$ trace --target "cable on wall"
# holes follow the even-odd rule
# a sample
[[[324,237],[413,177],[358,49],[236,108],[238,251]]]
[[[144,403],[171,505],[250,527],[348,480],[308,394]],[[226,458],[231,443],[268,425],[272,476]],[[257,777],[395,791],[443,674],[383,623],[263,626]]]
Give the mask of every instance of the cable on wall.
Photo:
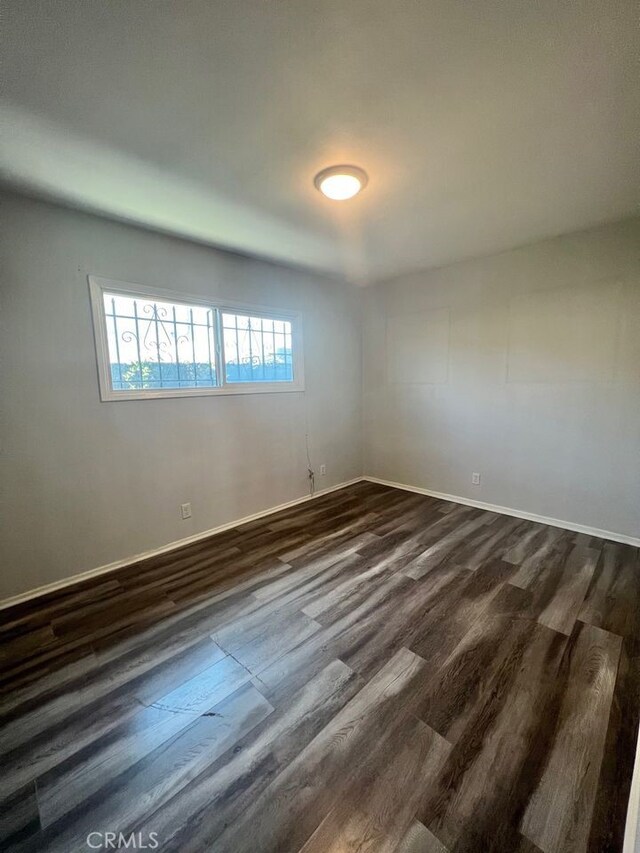
[[[311,465],[311,462],[309,448],[309,437],[308,432],[305,432],[305,441],[306,451],[308,470],[308,476],[309,482],[310,494],[313,495],[315,491],[315,473]]]
[[[309,494],[313,495],[315,491],[315,472],[312,466],[309,445],[309,424],[308,401],[306,394],[304,396],[305,435],[305,442],[307,465],[307,474],[309,482]]]

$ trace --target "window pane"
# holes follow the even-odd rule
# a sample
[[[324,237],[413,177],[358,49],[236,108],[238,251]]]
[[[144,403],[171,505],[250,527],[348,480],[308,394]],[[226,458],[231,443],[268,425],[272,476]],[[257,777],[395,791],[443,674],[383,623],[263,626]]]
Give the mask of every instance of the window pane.
[[[225,370],[226,383],[293,382],[292,325],[290,321],[222,312],[222,317]]]
[[[197,304],[177,303],[109,292],[103,293],[112,388],[117,391],[212,387],[217,385],[215,362],[215,325],[213,309]]]

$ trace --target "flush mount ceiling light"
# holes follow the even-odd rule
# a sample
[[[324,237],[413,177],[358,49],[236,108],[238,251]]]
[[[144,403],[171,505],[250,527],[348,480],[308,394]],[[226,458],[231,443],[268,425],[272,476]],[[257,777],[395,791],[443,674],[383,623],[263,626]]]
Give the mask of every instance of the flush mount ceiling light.
[[[315,176],[314,183],[317,189],[332,200],[345,200],[353,197],[365,187],[368,181],[368,176],[361,168],[349,165],[340,165],[324,169]]]

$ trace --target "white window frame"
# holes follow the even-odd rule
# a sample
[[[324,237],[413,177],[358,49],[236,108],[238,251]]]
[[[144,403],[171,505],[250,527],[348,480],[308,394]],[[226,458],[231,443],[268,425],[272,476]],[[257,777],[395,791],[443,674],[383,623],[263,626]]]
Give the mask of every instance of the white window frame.
[[[301,313],[277,309],[269,307],[226,300],[211,299],[159,288],[155,288],[88,275],[100,394],[101,401],[118,401],[182,397],[219,396],[245,394],[304,392],[304,367]],[[128,296],[149,298],[176,303],[201,305],[215,310],[217,319],[215,334],[215,356],[216,378],[220,384],[214,387],[116,390],[112,387],[105,308],[103,295],[105,291]],[[292,351],[293,381],[242,383],[226,383],[226,376],[221,322],[222,312],[243,314],[291,322],[292,332]]]

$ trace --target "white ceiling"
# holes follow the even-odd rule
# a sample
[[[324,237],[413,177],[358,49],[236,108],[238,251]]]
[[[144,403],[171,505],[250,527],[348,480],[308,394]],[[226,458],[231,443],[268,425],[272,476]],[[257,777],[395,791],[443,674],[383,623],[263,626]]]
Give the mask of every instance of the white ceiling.
[[[218,245],[370,280],[488,253],[636,213],[640,194],[640,88],[638,78],[639,33],[636,0],[141,0],[3,0],[4,109],[0,164],[4,181],[32,192]],[[356,163],[369,171],[370,184],[362,195],[343,204],[327,201],[313,187],[312,178],[321,167],[342,162]]]

